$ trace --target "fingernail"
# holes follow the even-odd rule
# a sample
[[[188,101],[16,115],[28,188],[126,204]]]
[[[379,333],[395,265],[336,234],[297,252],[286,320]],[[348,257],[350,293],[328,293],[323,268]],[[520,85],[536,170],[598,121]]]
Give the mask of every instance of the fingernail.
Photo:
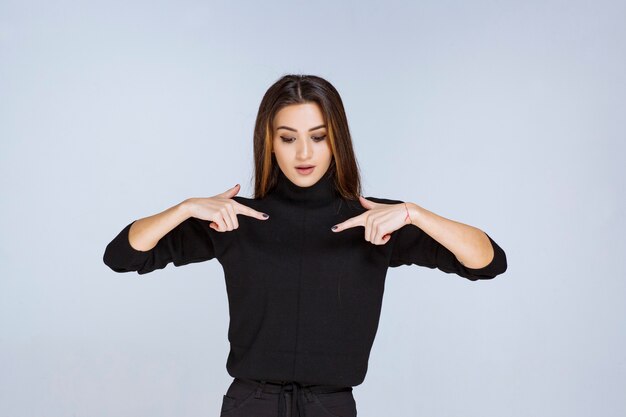
[[[336,225],[331,228],[333,231],[337,229],[339,227]]]
[[[265,218],[268,218],[270,216],[268,214],[264,213],[261,215]]]

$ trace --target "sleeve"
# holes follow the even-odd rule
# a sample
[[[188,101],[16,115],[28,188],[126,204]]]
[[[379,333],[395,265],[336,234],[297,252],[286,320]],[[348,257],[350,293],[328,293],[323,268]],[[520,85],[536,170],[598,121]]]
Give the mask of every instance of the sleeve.
[[[181,223],[161,238],[155,247],[147,251],[136,250],[129,243],[129,231],[134,221],[127,225],[106,247],[103,257],[104,263],[116,272],[130,272],[135,271],[140,275],[148,273],[157,269],[162,269],[171,262],[177,267],[191,263],[206,261],[215,258],[213,242],[209,233],[209,222],[191,217]]]
[[[505,272],[507,268],[506,254],[500,246],[487,234],[494,250],[494,256],[490,263],[484,267],[476,269],[467,267],[460,263],[453,253],[417,226],[411,225],[406,225],[396,231],[397,235],[393,245],[389,267],[395,267],[414,264],[434,269],[435,268],[447,273],[453,273],[473,281],[493,278]]]

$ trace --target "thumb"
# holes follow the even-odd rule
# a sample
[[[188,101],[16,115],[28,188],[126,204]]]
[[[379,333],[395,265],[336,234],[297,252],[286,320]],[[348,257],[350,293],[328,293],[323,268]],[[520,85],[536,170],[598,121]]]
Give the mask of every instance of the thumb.
[[[359,196],[359,200],[360,200],[362,206],[367,209],[373,209],[378,204],[374,202],[369,200],[362,196]]]
[[[227,198],[231,198],[236,195],[239,191],[240,190],[240,186],[241,185],[237,184],[235,186],[231,188],[220,194],[219,195],[219,196]]]

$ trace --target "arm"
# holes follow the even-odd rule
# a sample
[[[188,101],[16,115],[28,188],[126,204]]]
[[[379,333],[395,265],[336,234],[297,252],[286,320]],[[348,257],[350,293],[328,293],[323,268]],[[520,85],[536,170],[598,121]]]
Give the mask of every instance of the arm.
[[[438,268],[444,272],[455,273],[463,277],[473,280],[493,278],[507,270],[506,254],[489,235],[475,227],[444,218],[413,203],[406,202],[412,223],[405,226],[398,230],[398,235],[394,244],[390,267],[409,264],[416,264],[433,268]]]
[[[161,238],[173,229],[191,216],[185,201],[160,213],[134,221],[131,226],[128,235],[129,242],[132,247],[139,251],[148,251],[155,247]]]
[[[484,268],[491,262],[495,255],[494,250],[487,235],[482,231],[475,227],[444,218],[413,203],[406,203],[409,210],[410,217],[413,225],[418,227],[452,252],[456,257],[459,262],[469,268],[478,269]]]
[[[164,268],[168,263],[173,262],[175,266],[212,259],[215,255],[209,232],[209,222],[201,220],[191,216],[189,205],[187,200],[160,213],[131,222],[107,245],[103,258],[104,263],[116,272],[125,272],[136,271],[141,274]]]

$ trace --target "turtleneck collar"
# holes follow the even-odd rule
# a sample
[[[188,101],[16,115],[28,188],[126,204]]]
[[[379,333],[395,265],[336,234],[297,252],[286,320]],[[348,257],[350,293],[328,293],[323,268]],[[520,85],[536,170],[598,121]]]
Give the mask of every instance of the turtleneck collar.
[[[316,183],[308,187],[301,187],[293,183],[279,168],[277,184],[274,190],[273,194],[279,198],[292,201],[292,202],[305,205],[311,207],[318,206],[322,206],[331,202],[335,199],[337,195],[334,184],[334,177],[329,168],[325,173]]]

